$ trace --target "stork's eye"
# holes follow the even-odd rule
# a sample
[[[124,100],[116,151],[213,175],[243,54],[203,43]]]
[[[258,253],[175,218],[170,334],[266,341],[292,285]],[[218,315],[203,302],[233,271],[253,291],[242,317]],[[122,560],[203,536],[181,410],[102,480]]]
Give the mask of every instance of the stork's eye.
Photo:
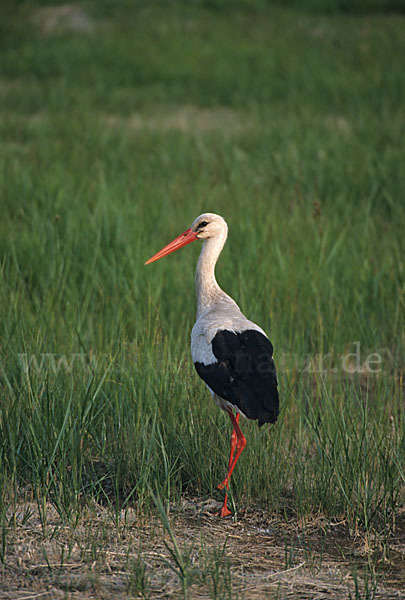
[[[207,226],[208,224],[208,222],[204,221],[202,222],[198,225],[198,228],[202,228]]]

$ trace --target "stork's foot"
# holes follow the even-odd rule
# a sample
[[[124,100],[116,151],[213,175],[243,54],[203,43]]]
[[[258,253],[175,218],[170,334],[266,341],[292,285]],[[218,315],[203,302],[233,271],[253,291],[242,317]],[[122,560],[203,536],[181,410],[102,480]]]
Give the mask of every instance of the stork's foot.
[[[224,517],[231,516],[232,514],[225,503],[221,508],[221,509],[217,514],[216,512],[216,516],[218,516],[222,518]]]

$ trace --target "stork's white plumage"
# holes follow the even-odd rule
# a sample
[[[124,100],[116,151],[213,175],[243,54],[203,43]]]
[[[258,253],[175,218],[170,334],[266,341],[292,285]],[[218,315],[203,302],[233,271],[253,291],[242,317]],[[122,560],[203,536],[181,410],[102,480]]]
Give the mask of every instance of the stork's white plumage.
[[[273,423],[277,420],[279,406],[276,373],[273,358],[273,347],[262,329],[243,315],[235,301],[220,288],[215,277],[215,265],[226,241],[228,233],[227,224],[221,216],[211,213],[205,213],[196,218],[191,227],[146,262],[148,264],[198,239],[204,240],[203,247],[198,261],[195,278],[197,298],[197,319],[191,334],[191,353],[197,372],[205,382],[217,404],[228,413],[233,425],[228,472],[225,479],[218,487],[228,489],[230,477],[238,459],[246,444],[246,440],[239,427],[239,418],[240,414],[250,419],[258,420],[259,426],[267,422]],[[226,516],[231,514],[227,506],[227,491],[219,515]],[[232,412],[236,410],[236,418]]]

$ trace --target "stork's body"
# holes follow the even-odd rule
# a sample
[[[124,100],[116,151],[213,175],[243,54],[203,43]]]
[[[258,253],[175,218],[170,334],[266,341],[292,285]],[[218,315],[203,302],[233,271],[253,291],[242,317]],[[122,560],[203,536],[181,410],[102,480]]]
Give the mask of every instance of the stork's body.
[[[204,244],[198,261],[195,280],[197,299],[197,319],[191,334],[191,351],[194,364],[199,375],[205,382],[217,404],[228,413],[233,425],[228,473],[225,479],[218,487],[228,487],[230,476],[242,451],[246,444],[246,440],[239,427],[239,418],[240,414],[250,419],[258,420],[259,427],[267,422],[272,423],[277,419],[279,403],[272,345],[263,330],[245,317],[234,300],[219,287],[215,277],[215,265],[225,243],[228,231],[227,225],[223,218],[212,213],[205,213],[196,219],[189,230],[174,240],[148,261],[156,260],[196,239],[204,239]],[[227,493],[220,514],[225,517],[230,514],[227,504]],[[236,418],[232,412],[236,410]]]

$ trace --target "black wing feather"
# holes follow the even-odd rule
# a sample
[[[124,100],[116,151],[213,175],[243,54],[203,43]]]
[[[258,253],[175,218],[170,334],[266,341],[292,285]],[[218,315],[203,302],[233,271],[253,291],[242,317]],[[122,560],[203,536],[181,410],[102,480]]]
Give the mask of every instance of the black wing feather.
[[[247,330],[239,333],[223,330],[217,332],[212,341],[213,353],[219,362],[208,365],[196,362],[195,366],[199,375],[216,394],[236,406],[250,419],[257,419],[260,426],[267,422],[275,423],[279,412],[279,403],[276,372],[273,357],[273,348],[271,343],[265,335],[255,330]]]

